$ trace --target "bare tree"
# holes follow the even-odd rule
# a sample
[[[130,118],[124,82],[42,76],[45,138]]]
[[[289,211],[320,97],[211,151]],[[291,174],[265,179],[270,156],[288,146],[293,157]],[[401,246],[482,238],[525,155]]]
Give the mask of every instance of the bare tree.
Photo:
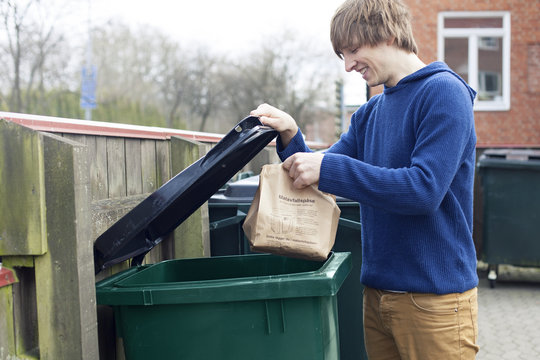
[[[55,30],[54,21],[50,21],[51,17],[46,11],[45,6],[38,0],[1,0],[0,5],[0,14],[2,21],[2,26],[5,36],[0,43],[0,57],[7,66],[7,71],[4,71],[0,82],[9,90],[9,94],[0,94],[3,99],[7,99],[6,103],[10,111],[18,112],[26,111],[35,98],[39,98],[43,101],[45,91],[47,86],[52,85],[54,79],[60,78],[59,74],[52,69],[63,69],[63,66],[58,66],[58,60],[62,58],[64,39]],[[54,71],[57,76],[50,76]]]
[[[195,98],[199,104],[204,103],[193,93],[202,91],[194,87],[204,83],[204,77],[198,69],[205,64],[192,61],[196,57],[158,30],[146,27],[138,29],[133,29],[122,23],[110,22],[103,27],[96,30],[94,40],[94,56],[97,62],[100,74],[98,82],[98,95],[102,102],[117,99],[125,99],[131,102],[156,106],[161,110],[166,127],[177,127],[183,118],[189,121],[195,119],[184,116],[195,108],[196,112],[207,116],[196,104]]]
[[[326,107],[328,103],[328,89],[332,89],[333,77],[335,70],[335,62],[330,61],[330,57],[323,55],[318,46],[312,44],[305,40],[299,39],[289,32],[285,32],[269,40],[258,49],[245,58],[238,60],[227,73],[225,81],[228,92],[228,105],[230,112],[237,117],[241,117],[262,102],[267,102],[288,112],[302,125],[313,120],[314,108],[319,106]]]
[[[156,50],[156,44],[162,41],[162,36],[159,32],[148,29],[144,32],[135,32],[129,27],[122,23],[112,21],[99,28],[93,30],[93,49],[94,59],[99,71],[98,83],[99,95],[101,99],[114,98],[126,98],[142,102],[153,101],[153,91],[152,87],[156,63],[160,55]]]
[[[223,68],[224,58],[211,54],[207,48],[199,47],[185,49],[173,42],[162,42],[156,50],[160,57],[156,65],[156,75],[154,79],[155,85],[159,90],[159,98],[166,113],[166,120],[167,126],[173,126],[175,120],[179,117],[185,120],[189,128],[201,131],[206,131],[209,117],[218,111],[223,101],[223,84],[219,79]]]
[[[208,121],[211,116],[217,116],[222,108],[223,102],[225,97],[223,83],[220,78],[226,62],[224,57],[214,55],[206,48],[201,47],[197,49],[190,63],[193,65],[189,72],[188,91],[186,99],[187,111],[186,117],[190,118],[199,123],[198,130],[203,131],[208,130]],[[214,126],[214,131],[219,131],[218,127]]]
[[[208,48],[193,46],[185,47],[157,30],[146,26],[135,30],[122,23],[113,21],[92,30],[94,62],[99,70],[97,91],[98,102],[110,109],[121,104],[136,110],[141,106],[153,109],[152,116],[169,127],[185,126],[201,131],[225,131],[246,115],[261,102],[268,102],[290,113],[301,125],[314,120],[317,108],[326,106],[328,89],[332,89],[333,77],[327,59],[319,54],[317,47],[286,32],[269,40],[251,53],[239,59],[233,59],[211,53]],[[73,52],[62,36],[58,35],[52,25],[54,21],[45,21],[44,8],[39,0],[0,0],[0,12],[6,36],[0,35],[0,60],[9,65],[8,70],[0,73],[0,100],[13,111],[25,111],[25,104],[41,102],[40,113],[47,114],[45,92],[54,90],[54,94],[74,94],[67,87],[74,83],[79,84],[79,72],[73,71],[70,79],[64,74]],[[109,120],[127,122],[131,119],[119,119],[124,113],[110,113]],[[138,112],[139,116],[144,121],[145,112]],[[8,94],[1,93],[2,88],[8,88]]]
[[[33,1],[28,1],[25,5],[11,0],[6,0],[1,2],[1,14],[4,28],[7,38],[7,46],[4,47],[2,53],[10,58],[9,62],[11,71],[5,72],[10,88],[11,92],[9,96],[8,106],[10,110],[18,112],[22,110],[21,72],[23,57],[22,45],[24,34],[24,21],[26,16]]]
[[[162,42],[160,49],[160,60],[157,66],[156,76],[154,80],[159,90],[159,96],[161,104],[166,111],[166,123],[168,127],[173,127],[175,119],[180,116],[180,108],[185,99],[186,90],[189,77],[188,65],[189,61],[184,55],[178,44]]]

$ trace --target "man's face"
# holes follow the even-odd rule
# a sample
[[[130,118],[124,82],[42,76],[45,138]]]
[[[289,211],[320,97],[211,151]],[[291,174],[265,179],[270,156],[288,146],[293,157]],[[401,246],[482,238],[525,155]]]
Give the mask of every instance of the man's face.
[[[342,53],[345,65],[345,70],[348,72],[355,71],[359,72],[370,87],[372,87],[383,84],[390,86],[394,86],[391,83],[391,70],[388,64],[390,62],[393,51],[392,46],[385,43],[374,46],[364,46],[360,47],[343,49]]]

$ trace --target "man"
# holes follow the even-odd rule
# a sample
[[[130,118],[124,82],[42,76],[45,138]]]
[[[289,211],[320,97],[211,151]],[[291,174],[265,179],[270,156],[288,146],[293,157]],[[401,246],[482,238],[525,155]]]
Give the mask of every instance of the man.
[[[349,130],[326,153],[312,153],[304,143],[301,132],[291,116],[267,104],[261,105],[251,113],[279,131],[278,152],[297,189],[317,183],[320,190],[358,201],[361,207],[363,257],[360,281],[365,285],[364,302],[364,321],[366,350],[370,359],[474,359],[477,352],[477,290],[476,257],[472,236],[473,210],[473,183],[476,139],[473,116],[474,91],[441,61],[426,65],[417,57],[417,48],[412,34],[408,10],[400,0],[347,0],[336,12],[331,23],[331,40],[336,54],[344,60],[346,70],[359,72],[369,86],[384,85],[384,92],[372,98],[353,114]]]

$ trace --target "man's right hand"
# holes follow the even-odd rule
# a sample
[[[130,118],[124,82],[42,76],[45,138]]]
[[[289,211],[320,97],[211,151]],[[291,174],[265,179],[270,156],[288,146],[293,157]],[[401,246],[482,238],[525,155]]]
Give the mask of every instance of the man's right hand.
[[[260,122],[273,128],[279,132],[283,146],[287,147],[291,140],[298,133],[298,127],[294,119],[289,114],[270,105],[266,104],[261,104],[255,110],[251,111],[250,115],[260,117]]]

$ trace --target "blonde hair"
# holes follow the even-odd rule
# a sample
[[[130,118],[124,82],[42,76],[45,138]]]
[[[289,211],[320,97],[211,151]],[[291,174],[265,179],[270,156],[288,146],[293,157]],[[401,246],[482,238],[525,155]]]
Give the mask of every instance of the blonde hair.
[[[336,11],[331,22],[331,31],[330,35],[333,48],[338,57],[342,58],[342,50],[361,47],[366,45],[370,46],[374,46],[394,38],[394,44],[399,48],[413,53],[418,54],[418,50],[413,36],[409,11],[405,4],[400,0],[346,0]]]

